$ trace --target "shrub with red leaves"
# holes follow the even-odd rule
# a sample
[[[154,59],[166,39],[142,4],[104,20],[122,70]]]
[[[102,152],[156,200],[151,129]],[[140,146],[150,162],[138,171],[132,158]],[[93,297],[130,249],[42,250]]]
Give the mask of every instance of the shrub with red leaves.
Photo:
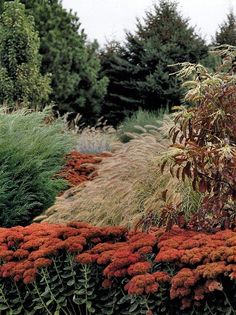
[[[96,164],[100,163],[102,160],[102,158],[109,157],[112,155],[110,153],[92,154],[86,154],[80,153],[76,151],[72,152],[66,156],[66,160],[67,160],[66,164],[59,174],[58,175],[63,178],[67,180],[69,182],[71,186],[76,186],[85,181],[91,180],[95,177],[97,176],[96,168]]]
[[[214,75],[209,70],[198,64],[183,63],[182,68],[178,73],[180,77],[184,80],[184,86],[186,89],[185,104],[192,106],[184,106],[180,107],[181,111],[174,117],[174,125],[169,132],[172,143],[171,158],[164,161],[162,165],[162,172],[167,164],[169,167],[170,173],[180,181],[190,181],[194,190],[203,194],[201,202],[198,208],[190,218],[189,224],[192,228],[201,229],[205,231],[213,231],[224,228],[236,228],[236,127],[235,123],[236,119],[236,82],[235,69],[236,47],[231,47],[222,46],[214,52],[220,56],[221,63]],[[181,204],[172,208],[172,213],[167,220],[167,226],[173,225],[173,217],[177,217],[181,209]],[[166,210],[163,217],[165,218]]]
[[[206,306],[215,314],[222,314],[215,311],[224,304],[223,311],[232,308],[232,313],[236,308],[235,298],[236,260],[236,232],[232,230],[221,231],[214,234],[209,234],[175,228],[168,232],[161,229],[153,229],[148,233],[137,231],[128,232],[124,227],[96,227],[80,222],[74,222],[67,225],[59,225],[46,223],[8,229],[0,228],[0,288],[1,307],[8,311],[19,308],[26,313],[30,313],[34,307],[42,312],[34,314],[54,314],[58,309],[69,314],[121,314],[125,312],[131,314],[192,314],[193,308],[201,314],[208,314],[205,310]],[[112,304],[116,312],[111,312]],[[14,300],[13,295],[20,297]]]

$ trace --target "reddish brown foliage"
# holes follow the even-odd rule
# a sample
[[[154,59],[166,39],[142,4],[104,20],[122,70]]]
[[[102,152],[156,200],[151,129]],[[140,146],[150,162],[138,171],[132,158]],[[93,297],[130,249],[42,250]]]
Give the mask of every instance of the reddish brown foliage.
[[[177,298],[181,299],[183,308],[190,306],[191,301],[195,301],[203,300],[206,294],[216,290],[223,291],[222,280],[226,277],[232,280],[236,280],[236,232],[230,230],[220,231],[213,235],[209,234],[180,230],[177,229],[165,234],[161,237],[158,245],[160,250],[155,259],[156,262],[163,263],[170,263],[175,265],[178,271],[172,278],[170,294],[171,299]]]
[[[214,234],[209,234],[175,228],[169,232],[165,232],[161,229],[153,229],[149,233],[139,232],[129,232],[125,229],[120,227],[112,227],[98,228],[79,221],[68,225],[45,224],[35,224],[25,227],[15,227],[10,229],[0,228],[0,258],[2,262],[0,269],[0,277],[5,278],[11,277],[16,281],[23,280],[25,284],[33,282],[40,268],[48,267],[53,268],[53,260],[62,250],[73,254],[77,263],[86,264],[93,264],[93,267],[102,266],[103,272],[102,286],[106,288],[111,287],[119,280],[126,279],[124,288],[130,294],[148,294],[157,292],[160,286],[164,283],[170,286],[170,299],[180,299],[184,308],[202,300],[206,294],[223,289],[223,279],[228,278],[230,282],[236,280],[236,232],[231,230],[220,231]],[[171,275],[168,271],[172,270]]]
[[[102,160],[102,158],[111,156],[111,154],[109,153],[93,154],[83,154],[76,151],[74,151],[67,155],[66,159],[67,161],[65,166],[59,174],[59,176],[60,176],[65,179],[69,182],[71,186],[76,186],[85,181],[91,180],[96,176],[97,176],[96,168],[96,164],[100,163]]]
[[[171,148],[175,148],[176,152],[172,157],[170,165],[170,171],[172,175],[183,181],[189,179],[192,183],[193,189],[204,194],[203,200],[199,210],[192,218],[190,224],[191,227],[209,230],[221,228],[236,227],[236,157],[236,88],[234,76],[219,71],[214,76],[210,74],[205,70],[199,75],[199,69],[196,65],[194,70],[192,70],[191,87],[186,96],[186,100],[196,106],[189,108],[185,108],[174,118],[175,126],[170,129],[170,136],[173,143]],[[166,162],[162,166],[163,171],[166,163]]]
[[[100,239],[101,243],[107,240],[114,241],[118,240],[126,234],[126,229],[117,227],[101,228],[93,227],[85,223],[72,223],[67,226],[63,225],[55,225],[44,223],[46,224],[35,224],[25,227],[15,227],[10,229],[2,228],[0,230],[0,258],[3,264],[0,268],[0,277],[11,277],[18,281],[22,279],[29,284],[30,279],[33,281],[39,268],[50,266],[52,262],[51,258],[57,255],[59,251],[64,250],[71,253],[78,254],[84,250],[88,244],[92,244],[95,237]]]

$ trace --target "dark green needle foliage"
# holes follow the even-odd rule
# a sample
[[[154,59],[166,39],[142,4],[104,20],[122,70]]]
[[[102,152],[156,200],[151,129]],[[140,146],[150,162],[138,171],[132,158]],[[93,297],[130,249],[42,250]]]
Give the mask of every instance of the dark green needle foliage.
[[[218,30],[215,35],[215,37],[213,40],[213,44],[216,45],[221,45],[225,44],[229,45],[236,46],[236,17],[233,11],[234,10],[230,10],[226,17],[226,20],[220,25]]]
[[[25,11],[25,6],[18,1],[12,1],[4,4],[3,8],[3,12],[0,19],[0,103],[13,107],[21,107],[22,105],[35,108],[41,107],[48,99],[48,96],[50,92],[50,80],[49,76],[42,76],[40,73],[40,69],[41,59],[39,53],[39,46],[40,44],[38,34],[35,30],[34,21],[32,17],[27,15]]]
[[[78,17],[71,11],[69,12],[64,9],[60,0],[20,0],[25,4],[28,14],[33,15],[36,28],[39,33],[40,41],[40,53],[42,56],[42,61],[41,70],[43,74],[51,73],[51,79],[52,93],[49,99],[58,105],[61,112],[73,111],[81,113],[86,120],[90,122],[94,120],[95,116],[99,116],[101,108],[101,103],[106,91],[108,80],[100,74],[101,65],[98,56],[98,46],[96,42],[92,43],[88,43],[87,39]]]
[[[176,70],[168,65],[186,61],[193,62],[197,62],[207,55],[207,47],[201,37],[197,35],[194,29],[189,25],[189,21],[180,14],[176,3],[170,1],[162,0],[154,5],[153,9],[147,12],[143,20],[137,20],[136,31],[132,33],[128,32],[126,35],[126,43],[121,47],[114,46],[114,42],[110,44],[103,53],[103,57],[102,61],[104,72],[110,80],[108,91],[103,108],[103,113],[109,117],[110,108],[114,117],[114,111],[126,114],[141,107],[146,110],[156,110],[161,107],[176,105],[180,103],[182,93],[178,79],[174,76],[169,75]]]

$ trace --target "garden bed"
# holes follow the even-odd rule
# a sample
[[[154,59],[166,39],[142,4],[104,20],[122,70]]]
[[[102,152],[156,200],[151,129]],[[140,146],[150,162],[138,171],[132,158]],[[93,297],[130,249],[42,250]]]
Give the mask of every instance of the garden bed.
[[[152,228],[149,233],[138,231],[128,231],[121,227],[107,227],[101,228],[92,226],[86,223],[76,222],[67,225],[45,224],[33,224],[26,227],[0,228],[0,256],[2,263],[0,270],[0,308],[4,314],[66,314],[157,314],[235,314],[236,305],[235,300],[236,254],[236,232],[232,230],[221,231],[211,234],[183,230],[177,227],[166,233],[163,229]]]

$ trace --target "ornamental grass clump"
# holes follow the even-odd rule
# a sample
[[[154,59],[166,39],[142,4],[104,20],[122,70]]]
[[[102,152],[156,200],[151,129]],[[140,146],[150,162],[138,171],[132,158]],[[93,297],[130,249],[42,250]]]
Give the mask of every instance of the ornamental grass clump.
[[[10,113],[7,113],[2,110],[0,113],[0,162],[1,166],[0,175],[0,225],[5,226],[24,225],[29,223],[31,219],[53,204],[56,196],[65,186],[66,182],[63,180],[55,177],[64,163],[64,156],[73,148],[73,141],[72,136],[63,131],[63,123],[59,120],[50,124],[45,125],[44,121],[46,114],[42,112],[33,112],[22,110]]]
[[[116,130],[111,126],[106,124],[106,121],[103,121],[103,117],[99,118],[95,126],[88,126],[84,127],[84,125],[79,123],[82,116],[79,115],[77,119],[76,125],[75,129],[78,134],[78,139],[76,145],[76,150],[81,153],[88,154],[98,154],[106,152],[110,152],[114,150],[114,146],[118,141]]]
[[[137,224],[142,225],[147,229],[150,224],[161,225],[163,220],[160,209],[163,207],[162,192],[168,187],[171,192],[168,196],[168,200],[177,203],[182,202],[182,208],[187,219],[198,209],[199,201],[201,198],[201,194],[193,191],[190,182],[180,183],[177,177],[173,179],[167,168],[163,174],[160,169],[162,158],[169,146],[168,132],[173,123],[170,115],[164,115],[162,125],[160,128],[153,126],[146,126],[146,133],[142,135],[132,133],[133,139],[123,145],[113,153],[111,157],[104,159],[98,165],[96,172],[98,176],[94,177],[92,181],[87,181],[82,185],[78,186],[67,191],[57,199],[55,204],[44,212],[43,216],[36,218],[37,222],[42,220],[52,223],[56,222],[61,223],[69,222],[72,220],[82,220],[97,225],[103,226],[108,224],[117,225],[124,225],[129,227],[133,227]],[[67,179],[77,179],[69,176]]]
[[[118,135],[120,140],[124,143],[128,142],[133,138],[131,134],[136,133],[141,134],[146,133],[146,126],[155,126],[154,128],[162,125],[162,122],[164,115],[168,113],[168,110],[166,110],[162,109],[157,112],[151,112],[140,109],[136,112],[130,117],[125,118],[121,125],[118,128]]]
[[[114,315],[126,314],[133,315],[147,314],[158,315],[190,315],[235,314],[236,310],[235,298],[236,294],[236,253],[235,249],[236,239],[236,232],[232,230],[226,230],[211,234],[193,231],[188,231],[175,227],[168,232],[161,228],[152,228],[149,232],[129,231],[122,227],[97,227],[81,222],[73,222],[66,225],[44,223],[31,225],[24,227],[0,228],[0,306],[1,314],[48,314],[87,315],[96,314],[105,315],[109,314]]]
[[[140,220],[147,208],[142,206],[140,199],[137,195],[137,188],[145,179],[150,169],[149,164],[166,146],[165,141],[159,141],[151,134],[145,136],[141,136],[125,144],[119,149],[113,153],[111,157],[104,159],[99,165],[97,170],[98,174],[93,180],[85,182],[84,187],[80,186],[73,188],[58,198],[56,204],[44,212],[45,218],[44,220],[51,223],[57,222],[61,223],[73,220],[82,220],[97,225],[119,225],[134,226],[136,222]],[[159,183],[156,184],[159,188]],[[162,186],[159,191],[163,189]]]

